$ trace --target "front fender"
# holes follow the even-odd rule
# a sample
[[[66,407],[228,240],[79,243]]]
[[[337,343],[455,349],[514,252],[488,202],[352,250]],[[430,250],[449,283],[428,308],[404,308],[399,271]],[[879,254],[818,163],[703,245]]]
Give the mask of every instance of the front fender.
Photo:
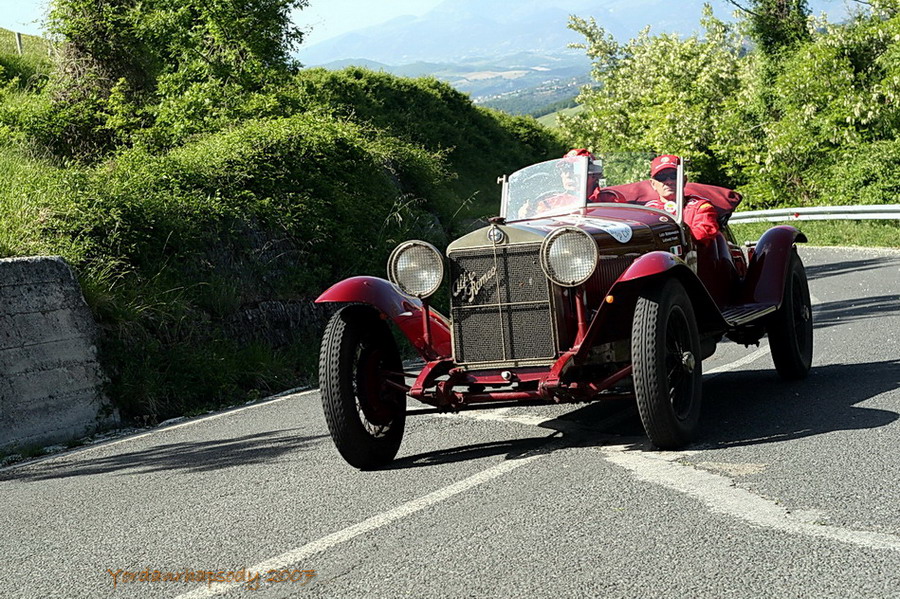
[[[448,358],[452,355],[452,347],[449,320],[429,306],[429,324],[431,344],[427,344],[423,316],[423,304],[421,300],[403,293],[387,280],[376,277],[364,276],[357,276],[339,282],[328,289],[315,300],[316,303],[358,303],[371,305],[392,321],[401,331],[424,359],[429,360]]]
[[[808,241],[806,237],[801,231],[791,226],[781,225],[768,230],[757,243],[749,264],[741,294],[741,303],[763,303],[780,305],[783,299],[784,285],[793,247],[795,243]]]
[[[671,276],[678,278],[684,286],[693,304],[699,330],[703,334],[714,334],[724,331],[727,326],[719,309],[695,273],[679,258],[667,252],[655,251],[639,257],[616,281],[607,293],[607,298],[600,303],[582,343],[575,347],[575,360],[582,360],[593,344],[626,338],[630,335],[635,305],[640,292],[648,286],[656,283],[660,278]]]
[[[632,281],[663,273],[680,266],[687,268],[686,264],[678,257],[668,252],[660,251],[653,251],[641,256],[634,261],[617,280],[616,284]]]
[[[619,278],[610,290],[610,295],[627,295],[632,306],[641,289],[652,280],[664,275],[677,277],[691,298],[699,330],[702,334],[723,332],[727,326],[718,307],[703,283],[681,258],[667,252],[655,251],[639,257]]]

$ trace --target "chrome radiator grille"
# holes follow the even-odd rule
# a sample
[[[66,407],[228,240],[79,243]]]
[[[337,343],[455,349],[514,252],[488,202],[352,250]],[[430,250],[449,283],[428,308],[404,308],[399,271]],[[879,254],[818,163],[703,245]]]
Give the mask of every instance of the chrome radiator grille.
[[[491,248],[481,248],[455,251],[450,254],[451,286],[451,311],[455,361],[461,364],[535,362],[549,362],[556,356],[557,346],[554,321],[551,305],[549,283],[539,264],[540,243]]]

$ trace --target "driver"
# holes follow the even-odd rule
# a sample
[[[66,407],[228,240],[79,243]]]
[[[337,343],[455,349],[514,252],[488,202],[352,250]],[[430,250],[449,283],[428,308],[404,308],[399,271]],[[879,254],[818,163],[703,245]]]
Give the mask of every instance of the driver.
[[[676,201],[677,175],[677,168],[680,162],[680,157],[672,155],[662,155],[652,159],[650,171],[650,185],[659,197],[646,202],[646,206],[666,211],[674,215],[677,209]],[[702,243],[714,238],[719,231],[718,216],[714,207],[708,199],[699,196],[684,194],[684,202],[683,219],[690,229],[693,236],[697,241]]]
[[[595,157],[587,148],[577,148],[567,151],[556,166],[561,179],[563,192],[543,200],[537,206],[538,213],[546,211],[569,204],[578,193],[578,178],[575,173],[574,166],[576,159],[583,156],[588,158],[591,162],[589,167],[587,184],[588,202],[596,201],[599,191],[598,183],[601,175],[592,168]]]

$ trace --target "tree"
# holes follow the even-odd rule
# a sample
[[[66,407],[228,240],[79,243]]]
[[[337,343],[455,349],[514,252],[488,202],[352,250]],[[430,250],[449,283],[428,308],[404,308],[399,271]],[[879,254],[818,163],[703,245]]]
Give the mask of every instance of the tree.
[[[307,0],[56,0],[50,15],[50,30],[62,43],[64,53],[61,68],[64,75],[78,79],[91,75],[110,87],[123,78],[134,91],[152,90],[162,73],[190,70],[203,75],[224,79],[237,77],[248,83],[257,82],[266,69],[285,70],[294,66],[289,53],[302,39],[303,34],[291,21],[291,11],[307,6]]]
[[[729,97],[737,93],[739,82],[738,64],[742,49],[739,38],[730,26],[714,18],[710,6],[705,6],[704,35],[684,39],[668,34],[652,36],[645,30],[627,44],[620,45],[593,19],[588,20],[572,17],[569,27],[585,36],[586,42],[580,45],[593,60],[592,76],[596,84],[583,89],[578,101],[585,109],[572,117],[561,117],[563,131],[577,144],[599,150],[647,151],[681,153],[691,156],[693,169],[711,183],[721,179],[716,165],[720,162],[714,147],[723,114],[722,106]]]
[[[807,24],[810,13],[806,0],[750,0],[746,2],[735,0],[727,1],[748,15],[750,37],[764,54],[773,55],[784,49],[809,40],[810,36]]]
[[[309,0],[55,0],[49,19],[49,28],[61,51],[48,106],[33,121],[44,123],[34,136],[54,153],[93,160],[120,142],[127,141],[132,132],[151,124],[164,112],[170,122],[193,110],[198,123],[172,129],[188,136],[206,123],[227,120],[222,111],[245,102],[237,97],[258,91],[298,70],[289,53],[302,40],[303,34],[291,21],[291,11],[305,7]],[[172,136],[157,137],[157,141],[172,142]],[[174,111],[164,105],[175,101]]]

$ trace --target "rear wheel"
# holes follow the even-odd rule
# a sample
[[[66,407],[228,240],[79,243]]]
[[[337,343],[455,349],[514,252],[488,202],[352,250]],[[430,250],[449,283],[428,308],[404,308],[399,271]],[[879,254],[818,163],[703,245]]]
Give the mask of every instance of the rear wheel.
[[[693,440],[698,424],[701,404],[702,369],[699,336],[692,304],[682,284],[677,279],[671,278],[645,290],[638,299],[633,319],[632,340],[633,377],[639,414],[648,436],[654,445],[662,449],[675,449]]]
[[[406,395],[397,385],[403,385],[402,365],[397,348],[386,322],[380,318],[377,312],[367,306],[354,305],[342,308],[331,318],[323,337],[320,355],[319,374],[322,400],[326,422],[338,451],[349,464],[360,469],[373,469],[386,465],[394,459],[401,443],[405,425]]]
[[[788,267],[782,304],[767,326],[771,352],[774,364],[779,375],[786,380],[798,380],[806,377],[811,366],[813,347],[813,325],[811,303],[804,265],[794,249]]]

